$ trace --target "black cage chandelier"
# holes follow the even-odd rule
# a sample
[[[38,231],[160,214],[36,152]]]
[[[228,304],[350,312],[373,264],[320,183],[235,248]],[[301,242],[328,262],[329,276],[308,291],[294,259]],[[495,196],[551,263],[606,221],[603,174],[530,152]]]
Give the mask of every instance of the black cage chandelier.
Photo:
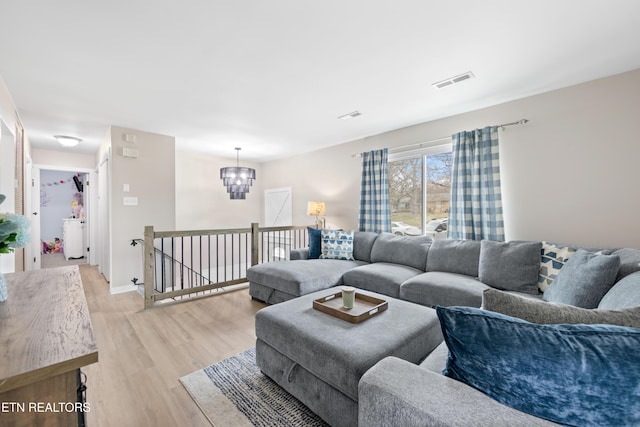
[[[246,199],[246,195],[256,178],[255,168],[239,167],[239,155],[240,147],[236,147],[235,149],[237,153],[237,165],[234,167],[224,167],[220,169],[220,177],[227,188],[227,191],[230,195],[230,199],[233,200]]]

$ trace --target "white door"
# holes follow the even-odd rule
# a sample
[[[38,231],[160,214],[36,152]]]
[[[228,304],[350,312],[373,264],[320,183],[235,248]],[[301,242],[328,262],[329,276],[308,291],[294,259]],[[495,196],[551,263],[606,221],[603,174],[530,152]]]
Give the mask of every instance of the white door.
[[[291,187],[283,188],[265,190],[265,227],[288,226],[292,226],[292,210]]]
[[[85,173],[81,175],[81,180],[83,188],[83,210],[84,214],[83,221],[83,246],[82,251],[84,259],[90,264],[89,256],[90,236],[90,223],[89,218],[90,208],[90,190],[88,185],[89,179],[89,173]]]
[[[31,245],[32,249],[32,254],[27,265],[32,265],[26,269],[41,269],[41,261],[42,245],[40,236],[41,232],[40,228],[41,200],[41,193],[40,168],[37,166],[31,166],[31,185],[30,192],[31,208],[29,212],[31,216],[31,235],[32,241]]]
[[[24,214],[32,223],[35,216],[33,213],[33,193],[35,192],[34,183],[32,179],[33,174],[32,159],[27,153],[25,156],[25,165],[24,172],[25,170],[24,191],[23,198],[25,206],[24,207]],[[33,234],[32,236],[31,244],[25,247],[25,271],[34,270],[36,253],[39,256],[41,248],[39,242],[34,242]]]

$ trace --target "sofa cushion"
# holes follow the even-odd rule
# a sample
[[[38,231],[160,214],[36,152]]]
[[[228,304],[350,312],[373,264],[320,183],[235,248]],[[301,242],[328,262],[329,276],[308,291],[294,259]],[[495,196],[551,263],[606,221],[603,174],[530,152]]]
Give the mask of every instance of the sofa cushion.
[[[640,272],[635,272],[625,277],[614,285],[603,297],[598,306],[599,309],[612,310],[618,310],[627,308],[640,306]]]
[[[550,243],[542,242],[541,257],[538,282],[538,287],[541,292],[544,292],[555,279],[560,270],[568,260],[575,252],[575,249],[568,246],[560,246]]]
[[[304,260],[309,259],[309,248],[307,247],[308,248],[304,248],[292,249],[290,252],[290,260]]]
[[[360,261],[324,260],[312,260],[280,261],[258,264],[248,269],[247,276],[249,281],[296,296],[302,295],[341,284],[341,278],[345,272],[364,264]]]
[[[344,274],[342,280],[345,285],[367,290],[398,298],[399,294],[400,285],[407,280],[423,272],[410,266],[381,262],[377,262],[352,269]]]
[[[401,236],[388,233],[381,233],[374,242],[371,253],[371,262],[382,262],[399,264],[404,265],[425,271],[428,250],[432,241],[428,236]]]
[[[368,263],[371,262],[371,252],[373,245],[379,234],[380,233],[371,232],[355,231],[354,236],[354,242],[353,255],[356,260],[364,261]]]
[[[429,249],[427,260],[426,271],[435,271],[462,274],[474,277],[478,277],[478,270],[481,245],[481,241],[463,240],[450,240],[441,239],[434,240]]]
[[[440,345],[433,350],[425,359],[425,360],[421,362],[419,366],[423,368],[439,374],[441,374],[445,367],[448,357],[448,348],[444,340]]]
[[[500,314],[468,307],[438,308],[437,312],[449,351],[445,375],[468,384],[500,402],[524,412],[559,423],[573,425],[640,425],[640,372],[637,368],[640,364],[640,329],[609,325],[540,325]]]
[[[616,281],[619,281],[628,275],[640,270],[640,249],[630,248],[624,248],[616,250],[611,254],[620,256],[621,262]]]
[[[541,242],[526,242],[522,241],[502,242],[483,240],[481,246],[479,268],[479,280],[488,285],[499,289],[538,294],[538,277],[540,264]]]
[[[438,272],[426,272],[409,279],[402,284],[400,288],[400,298],[409,301],[423,305],[430,306],[435,306],[439,305],[443,306],[460,305],[476,307],[480,307],[482,300],[482,292],[489,287],[475,278],[470,276],[452,273]]]
[[[353,247],[354,233],[353,231],[331,230],[322,230],[321,235],[321,250],[320,259],[351,260],[353,260]]]
[[[584,308],[596,308],[603,297],[613,285],[620,265],[620,258],[616,255],[602,255],[579,249],[571,258],[560,271],[557,277],[545,292],[543,297],[545,301],[562,303]]]
[[[622,310],[610,310],[586,309],[563,304],[547,302],[524,298],[494,289],[486,289],[483,294],[483,309],[514,317],[534,323],[543,324],[557,324],[561,323],[568,324],[608,324],[631,327],[640,328],[640,307],[636,307]]]

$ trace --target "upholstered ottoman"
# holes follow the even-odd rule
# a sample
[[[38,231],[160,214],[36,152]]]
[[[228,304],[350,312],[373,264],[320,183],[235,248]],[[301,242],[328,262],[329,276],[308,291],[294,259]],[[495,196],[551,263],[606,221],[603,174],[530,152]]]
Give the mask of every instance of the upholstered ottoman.
[[[389,301],[387,310],[361,323],[353,324],[312,308],[313,300],[340,291],[339,286],[310,294],[260,310],[256,315],[256,362],[264,373],[297,398],[332,426],[356,426],[358,417],[358,383],[362,375],[377,362],[388,356],[394,356],[418,364],[442,342],[442,337],[439,322],[433,309],[371,292],[358,290],[356,291]]]

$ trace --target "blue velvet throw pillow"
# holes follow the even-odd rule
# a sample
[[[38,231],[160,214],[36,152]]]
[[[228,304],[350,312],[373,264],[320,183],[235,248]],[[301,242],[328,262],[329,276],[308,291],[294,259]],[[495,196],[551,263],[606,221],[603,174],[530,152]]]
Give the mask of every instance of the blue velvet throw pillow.
[[[470,307],[436,307],[449,353],[444,375],[459,380],[508,406],[529,414],[558,423],[576,426],[613,426],[640,425],[640,333],[640,329],[608,325],[535,324],[504,315]]]
[[[309,250],[308,259],[318,259],[321,254],[321,236],[322,230],[310,227],[307,227],[308,231],[309,246]]]

